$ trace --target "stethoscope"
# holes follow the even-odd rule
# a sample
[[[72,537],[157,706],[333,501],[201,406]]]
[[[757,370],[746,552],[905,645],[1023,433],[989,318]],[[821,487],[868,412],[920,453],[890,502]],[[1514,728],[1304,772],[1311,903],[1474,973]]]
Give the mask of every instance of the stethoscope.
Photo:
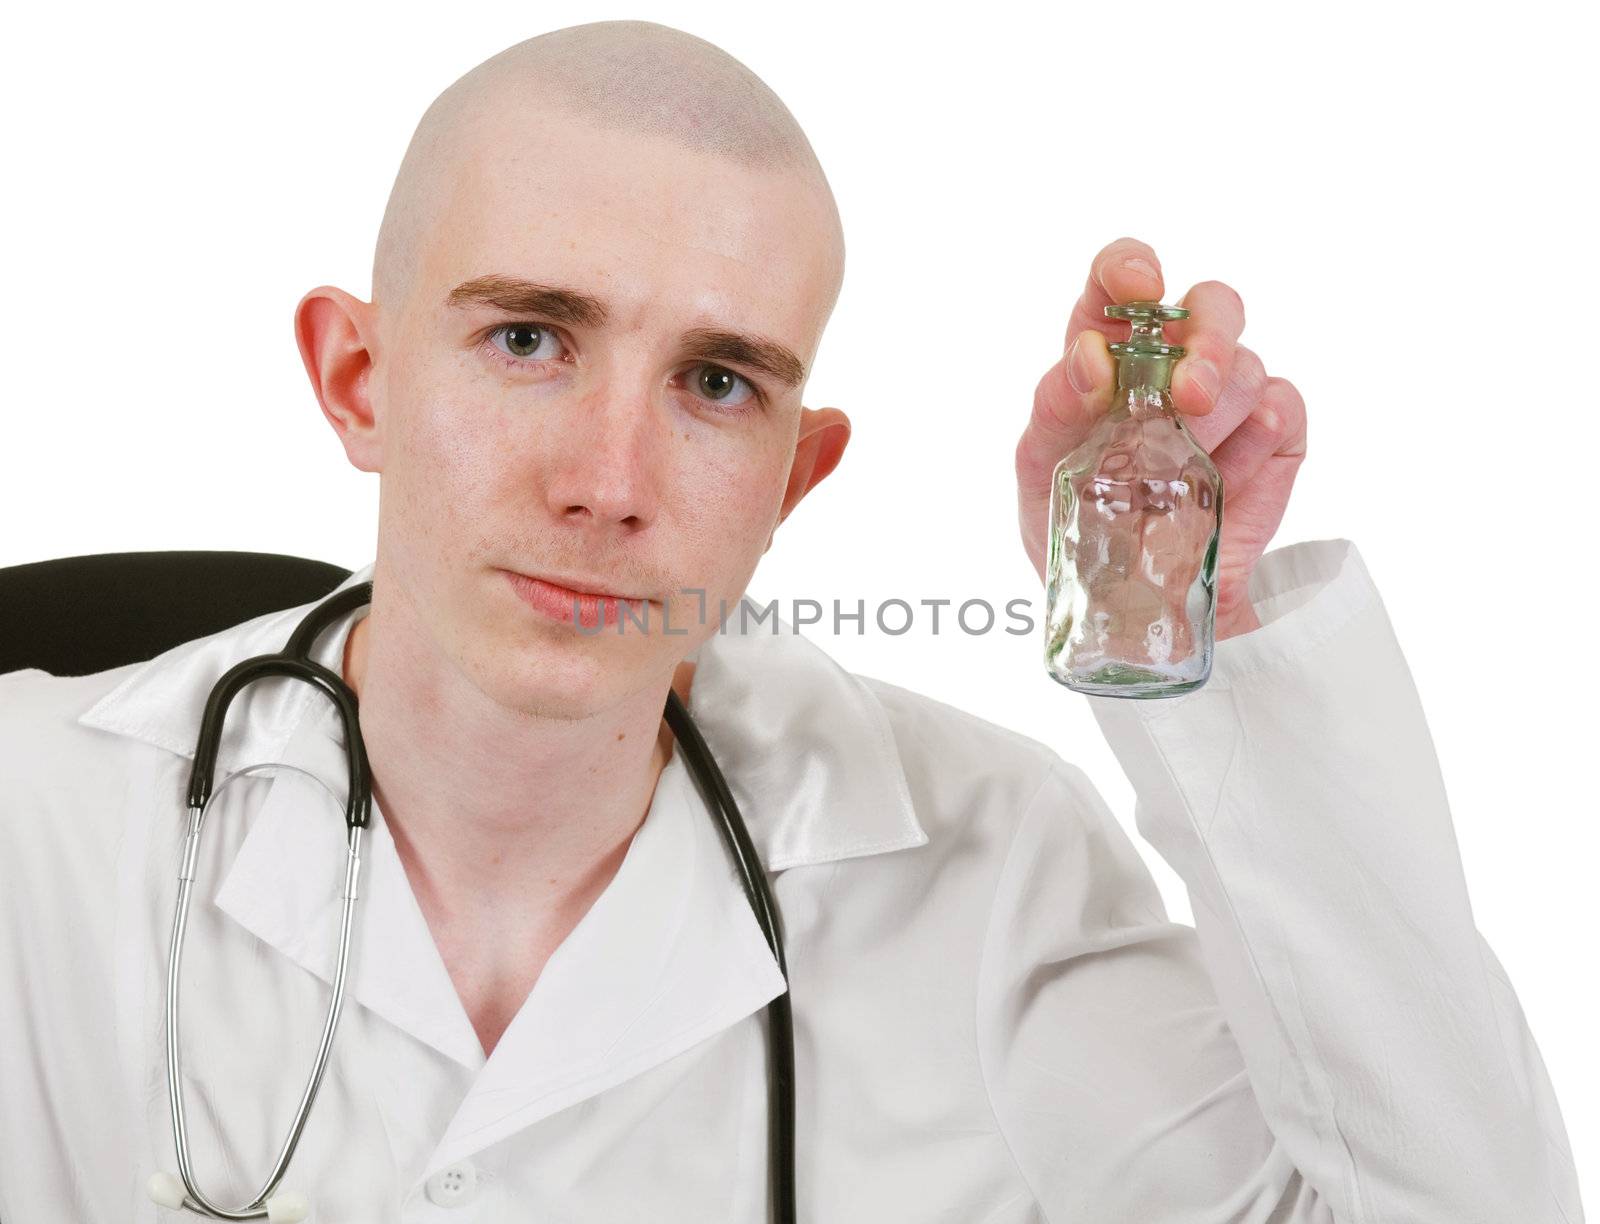
[[[266,1219],[274,1224],[304,1220],[308,1201],[298,1192],[279,1190],[304,1128],[326,1068],[342,1006],[360,870],[361,839],[371,812],[371,776],[359,726],[357,698],[342,677],[309,657],[316,640],[338,618],[372,601],[371,581],[334,593],[306,615],[281,653],[256,656],[236,664],[215,684],[206,703],[188,789],[188,829],[183,851],[169,953],[165,1008],[168,1094],[179,1172],[155,1174],[149,1181],[150,1197],[160,1205],[225,1220]],[[211,786],[226,713],[233,698],[249,682],[275,675],[311,682],[335,704],[343,725],[349,782],[345,811],[347,845],[337,961],[316,1056],[294,1117],[261,1192],[243,1207],[228,1210],[212,1201],[196,1184],[186,1125],[180,1055],[178,1002],[181,958],[202,828],[208,807],[222,788]],[[741,871],[747,897],[786,982],[787,972],[776,910],[759,858],[726,781],[681,699],[669,689],[665,717],[707,803],[715,809],[724,840]],[[795,1224],[794,1097],[794,1052],[790,996],[787,989],[768,1004],[770,1190],[773,1219],[781,1224]],[[224,780],[223,786],[251,770],[239,770]]]

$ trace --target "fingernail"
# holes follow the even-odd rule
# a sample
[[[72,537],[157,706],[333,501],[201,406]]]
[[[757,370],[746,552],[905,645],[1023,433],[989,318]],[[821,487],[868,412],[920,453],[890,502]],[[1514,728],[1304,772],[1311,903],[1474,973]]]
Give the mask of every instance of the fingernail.
[[[1147,261],[1141,257],[1134,256],[1124,261],[1124,266],[1128,269],[1145,275],[1153,279],[1158,277],[1157,270]]]
[[[1208,361],[1202,360],[1188,367],[1188,379],[1199,387],[1208,403],[1214,403],[1220,391],[1220,376],[1216,367]]]
[[[1067,378],[1074,391],[1081,395],[1085,395],[1093,388],[1093,381],[1084,361],[1083,346],[1083,336],[1081,332],[1068,350],[1066,365]]]

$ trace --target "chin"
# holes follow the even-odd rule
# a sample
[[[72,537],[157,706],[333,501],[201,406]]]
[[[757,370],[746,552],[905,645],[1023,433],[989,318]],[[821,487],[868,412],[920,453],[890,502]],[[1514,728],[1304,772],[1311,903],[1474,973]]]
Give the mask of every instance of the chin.
[[[541,633],[504,651],[491,651],[477,659],[472,670],[480,689],[502,706],[541,716],[579,719],[614,704],[639,686],[643,677],[642,661],[630,652],[600,650],[585,644],[606,639],[575,637],[568,626],[559,639]]]

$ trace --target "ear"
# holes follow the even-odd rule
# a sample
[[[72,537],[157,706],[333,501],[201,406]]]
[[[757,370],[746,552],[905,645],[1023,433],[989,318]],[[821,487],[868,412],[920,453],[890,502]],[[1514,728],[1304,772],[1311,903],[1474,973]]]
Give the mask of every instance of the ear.
[[[322,286],[308,292],[297,305],[293,324],[302,360],[323,411],[340,438],[351,464],[361,471],[379,472],[382,465],[381,433],[371,400],[369,377],[373,363],[370,338],[375,336],[375,319],[372,306],[335,287]]]
[[[782,523],[806,494],[834,470],[844,453],[851,431],[849,419],[842,411],[832,407],[813,409],[802,407],[798,439],[789,481],[781,507],[778,522]],[[773,536],[769,535],[767,549],[771,547]]]

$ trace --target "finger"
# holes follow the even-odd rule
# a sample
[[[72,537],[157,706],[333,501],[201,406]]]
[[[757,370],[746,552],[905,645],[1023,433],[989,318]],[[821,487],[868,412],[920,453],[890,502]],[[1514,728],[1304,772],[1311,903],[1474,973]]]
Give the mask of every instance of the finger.
[[[1181,412],[1197,415],[1208,414],[1216,406],[1234,356],[1234,350],[1245,323],[1243,302],[1239,294],[1224,283],[1212,280],[1195,284],[1178,303],[1190,311],[1189,318],[1168,324],[1164,330],[1188,351],[1175,368],[1171,389],[1174,406]]]
[[[1235,346],[1233,361],[1215,405],[1209,413],[1187,417],[1184,421],[1186,429],[1208,453],[1213,452],[1257,410],[1269,380],[1267,373],[1259,356],[1243,344]]]
[[[1273,454],[1269,456],[1242,489],[1228,494],[1226,498],[1218,565],[1218,617],[1225,620],[1237,611],[1237,602],[1227,607],[1220,591],[1230,587],[1247,599],[1248,581],[1228,581],[1223,576],[1223,571],[1246,576],[1251,573],[1282,522],[1304,455]]]
[[[1283,431],[1286,437],[1274,453],[1278,456],[1291,458],[1304,456],[1307,452],[1307,412],[1303,397],[1296,387],[1287,379],[1271,378],[1266,392],[1272,396],[1271,406],[1287,422]]]
[[[1281,378],[1269,378],[1254,409],[1210,455],[1226,488],[1239,496],[1267,472],[1269,463],[1287,467],[1287,461],[1302,461],[1306,452],[1306,413],[1303,398],[1291,382]]]
[[[1017,449],[1016,465],[1024,496],[1041,496],[1046,490],[1055,464],[1083,440],[1096,417],[1107,407],[1115,379],[1115,363],[1107,347],[1107,340],[1125,336],[1127,325],[1105,318],[1104,307],[1115,302],[1146,299],[1158,301],[1164,287],[1154,248],[1136,239],[1125,236],[1109,243],[1093,258],[1084,290],[1070,315],[1063,357],[1043,376],[1036,390],[1032,416]]]
[[[1093,259],[1085,288],[1070,315],[1063,350],[1067,351],[1082,332],[1089,329],[1112,341],[1127,336],[1127,323],[1105,318],[1104,307],[1111,304],[1140,300],[1159,301],[1164,291],[1159,261],[1152,247],[1132,237],[1121,237],[1106,245]]]
[[[1096,422],[1109,406],[1115,380],[1115,363],[1101,334],[1088,331],[1075,340],[1070,350],[1043,375],[1036,389],[1032,412],[1016,453],[1016,473],[1024,495],[1041,496],[1047,493],[1054,466],[1085,439]]]

